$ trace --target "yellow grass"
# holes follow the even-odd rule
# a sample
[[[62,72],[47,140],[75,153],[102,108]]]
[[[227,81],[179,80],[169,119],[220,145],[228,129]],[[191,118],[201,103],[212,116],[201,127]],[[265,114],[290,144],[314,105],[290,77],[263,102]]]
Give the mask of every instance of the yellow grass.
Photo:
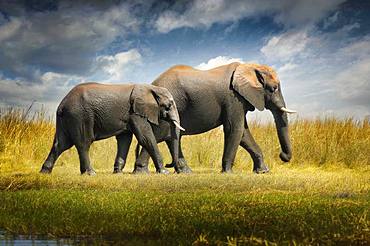
[[[295,167],[304,167],[309,166],[339,168],[343,167],[363,170],[369,170],[370,164],[370,124],[368,120],[356,121],[350,118],[342,120],[334,118],[311,120],[296,120],[290,124],[291,141],[293,148],[293,158],[289,165]],[[36,171],[40,168],[50,149],[55,131],[54,123],[50,120],[46,120],[44,114],[40,112],[28,117],[25,111],[15,110],[2,110],[0,118],[0,172]],[[220,128],[203,134],[194,136],[184,136],[183,141],[183,151],[190,167],[203,169],[220,170],[223,144],[223,133]],[[284,165],[278,157],[280,149],[277,138],[274,124],[251,123],[251,131],[264,153],[265,161],[271,169]],[[93,166],[98,172],[113,170],[113,165],[116,149],[115,138],[95,142],[90,150],[90,154]],[[57,162],[56,169],[65,168],[78,172],[79,166],[77,151],[73,148],[63,153]],[[236,172],[251,172],[252,162],[248,153],[240,147],[233,167]],[[135,141],[133,142],[125,171],[133,171]],[[163,143],[159,146],[166,162],[171,160],[167,149]],[[154,165],[150,164],[152,170]]]

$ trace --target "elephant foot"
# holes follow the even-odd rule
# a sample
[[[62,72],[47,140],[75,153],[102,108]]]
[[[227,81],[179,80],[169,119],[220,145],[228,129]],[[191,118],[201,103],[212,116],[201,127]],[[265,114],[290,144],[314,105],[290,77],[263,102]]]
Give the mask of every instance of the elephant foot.
[[[162,168],[162,169],[157,170],[156,173],[159,174],[166,174],[166,175],[170,173],[167,169]]]
[[[182,173],[187,174],[192,173],[192,172],[191,168],[186,165],[187,166],[183,166],[176,168],[175,166],[175,171],[178,173]]]
[[[89,170],[85,173],[87,173],[87,175],[91,176],[95,176],[96,174],[96,172],[92,169],[90,170]]]
[[[171,164],[166,164],[165,167],[168,168],[175,168],[175,172],[178,173],[192,173],[192,171],[190,167],[189,167],[185,164],[186,165],[182,165],[179,167],[175,167],[177,166],[173,163],[169,163]]]
[[[149,174],[149,171],[147,167],[141,167],[135,166],[135,167],[132,173],[135,174]]]
[[[221,173],[226,174],[232,174],[233,172],[234,171],[230,168],[226,168],[228,169],[223,168],[221,172]]]
[[[253,171],[254,173],[259,174],[268,173],[269,171],[269,169],[263,162],[259,164],[254,164]]]
[[[269,171],[269,170],[266,166],[262,168],[257,168],[252,171],[257,174],[262,174],[270,172]]]
[[[51,174],[52,170],[53,169],[43,166],[39,173],[44,174]]]
[[[113,172],[113,174],[123,173],[124,172],[120,169],[114,169]]]
[[[122,173],[125,166],[125,161],[123,159],[119,158],[120,159],[116,160],[113,167],[114,167],[113,174]]]
[[[92,169],[88,169],[90,170],[83,171],[82,170],[81,175],[87,174],[89,176],[95,176],[96,174],[96,172]]]
[[[192,173],[192,171],[190,167],[187,164],[186,160],[183,158],[179,158],[178,164],[177,165],[173,162],[170,164],[168,164],[164,167],[169,168],[175,168],[175,172],[178,173],[183,173],[187,174]]]

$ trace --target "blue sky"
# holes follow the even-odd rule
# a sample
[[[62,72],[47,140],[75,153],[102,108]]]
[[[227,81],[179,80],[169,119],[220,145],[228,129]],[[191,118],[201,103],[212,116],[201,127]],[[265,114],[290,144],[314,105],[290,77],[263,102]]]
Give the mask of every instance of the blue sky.
[[[175,64],[185,64],[205,69],[235,61],[264,63],[272,66],[277,70],[288,106],[298,110],[301,118],[329,115],[341,117],[353,116],[360,119],[370,115],[370,1],[318,0],[245,1],[234,0],[151,1],[0,1],[0,107],[13,106],[29,106],[33,100],[35,109],[43,106],[50,112],[54,111],[62,98],[75,84],[86,81],[151,83],[159,74]],[[256,113],[257,117],[264,117],[264,113]]]

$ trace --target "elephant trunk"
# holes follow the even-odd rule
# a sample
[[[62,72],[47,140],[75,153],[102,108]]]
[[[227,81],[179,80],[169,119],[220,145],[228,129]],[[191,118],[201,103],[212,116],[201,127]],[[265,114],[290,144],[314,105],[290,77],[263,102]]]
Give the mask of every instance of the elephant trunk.
[[[269,105],[275,121],[278,137],[281,148],[280,159],[285,162],[289,162],[292,156],[292,152],[288,128],[288,123],[287,110],[284,110],[286,106],[286,105],[281,93],[281,89],[280,88],[280,93],[278,93],[273,97],[271,101],[272,103]]]
[[[180,138],[180,130],[185,131],[185,130],[180,124],[180,118],[177,109],[176,105],[174,105],[172,109],[169,113],[169,118],[172,123],[171,126],[171,135],[173,139],[173,141],[171,141],[171,145],[173,145],[169,148],[172,149],[172,157],[174,166],[176,171],[178,172],[179,168],[179,148],[180,142],[179,144]]]
[[[279,110],[274,110],[276,111],[272,111],[274,118],[276,126],[279,141],[281,148],[280,159],[285,162],[289,162],[292,156],[292,152],[288,128],[288,120],[287,113]]]
[[[171,134],[173,137],[173,141],[171,141],[171,145],[172,145],[170,149],[172,149],[173,153],[172,154],[173,163],[174,163],[176,167],[175,168],[177,167],[179,161],[178,157],[179,153],[179,148],[180,132],[180,128],[175,125],[176,124],[171,124]],[[175,122],[174,120],[173,123]]]

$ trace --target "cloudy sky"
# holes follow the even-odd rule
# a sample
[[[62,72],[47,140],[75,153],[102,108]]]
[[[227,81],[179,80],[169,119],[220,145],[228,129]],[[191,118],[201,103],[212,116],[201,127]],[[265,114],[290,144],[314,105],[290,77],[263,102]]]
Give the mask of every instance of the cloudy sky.
[[[328,114],[343,117],[353,116],[360,119],[370,114],[370,1],[318,0],[266,0],[262,1],[240,0],[156,1],[152,0],[130,1],[28,1],[1,0],[0,5],[0,107],[15,106],[25,107],[35,101],[34,107],[44,107],[53,113],[62,97],[76,84],[85,81],[150,83],[163,71],[175,64],[186,64],[205,69],[235,61],[246,62],[256,62],[273,66],[278,72],[288,106],[299,111],[299,117],[314,117]]]

